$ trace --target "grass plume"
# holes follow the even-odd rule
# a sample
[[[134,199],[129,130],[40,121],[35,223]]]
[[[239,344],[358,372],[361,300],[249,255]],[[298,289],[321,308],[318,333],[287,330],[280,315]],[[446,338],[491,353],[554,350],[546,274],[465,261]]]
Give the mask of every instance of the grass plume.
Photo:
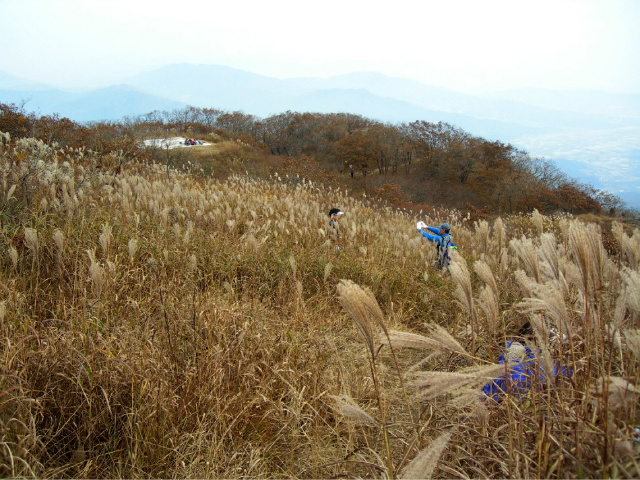
[[[447,447],[453,434],[453,430],[444,433],[429,443],[428,447],[418,453],[418,454],[400,473],[398,478],[405,479],[419,479],[432,478],[440,457]]]

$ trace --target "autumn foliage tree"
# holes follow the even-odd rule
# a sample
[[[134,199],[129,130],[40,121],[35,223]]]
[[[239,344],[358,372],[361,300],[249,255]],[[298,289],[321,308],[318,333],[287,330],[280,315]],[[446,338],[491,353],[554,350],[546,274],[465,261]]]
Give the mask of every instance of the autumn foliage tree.
[[[13,137],[22,137],[27,135],[30,133],[35,116],[26,114],[23,108],[13,104],[0,104],[0,132],[8,133]]]

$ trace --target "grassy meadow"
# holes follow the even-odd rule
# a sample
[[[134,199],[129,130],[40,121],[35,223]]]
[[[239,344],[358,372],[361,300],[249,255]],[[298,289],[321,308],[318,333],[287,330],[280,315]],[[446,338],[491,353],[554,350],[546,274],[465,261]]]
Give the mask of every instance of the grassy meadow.
[[[297,176],[233,174],[222,180],[197,172],[154,164],[126,164],[116,170],[106,169],[86,150],[61,150],[33,139],[12,140],[6,135],[0,137],[0,369],[0,472],[4,477],[71,478],[638,478],[640,442],[638,399],[640,392],[640,231],[617,220],[542,215],[536,211],[488,220],[474,220],[460,212],[402,210]],[[448,220],[458,249],[447,276],[434,269],[435,249],[414,227],[419,219],[432,226]],[[522,360],[522,353],[510,348],[506,365],[497,360],[513,338],[532,353],[527,388],[507,382],[506,392],[495,399],[482,395],[482,388]],[[341,235],[337,245],[328,228],[328,210],[335,205],[347,213],[339,220]]]

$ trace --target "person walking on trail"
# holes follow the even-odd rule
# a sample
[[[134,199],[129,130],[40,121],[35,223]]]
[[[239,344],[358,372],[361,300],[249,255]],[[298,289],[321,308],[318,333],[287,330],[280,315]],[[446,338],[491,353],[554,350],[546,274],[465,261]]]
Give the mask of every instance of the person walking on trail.
[[[433,227],[427,226],[424,222],[420,221],[416,225],[423,237],[436,244],[437,258],[437,268],[441,270],[448,267],[451,259],[450,256],[450,249],[457,249],[453,243],[453,239],[450,233],[450,225],[446,222],[438,227]]]
[[[340,209],[336,208],[332,208],[329,212],[330,224],[331,229],[330,232],[334,238],[334,242],[336,245],[336,250],[339,250],[339,245],[338,245],[340,237],[338,222],[339,217],[345,214]]]

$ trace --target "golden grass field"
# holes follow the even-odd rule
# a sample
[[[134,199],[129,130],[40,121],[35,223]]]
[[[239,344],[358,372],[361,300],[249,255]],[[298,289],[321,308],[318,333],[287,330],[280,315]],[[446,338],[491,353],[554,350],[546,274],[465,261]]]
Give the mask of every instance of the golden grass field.
[[[236,174],[223,181],[160,165],[127,164],[119,173],[98,169],[90,151],[61,151],[32,139],[14,141],[0,137],[1,204],[0,271],[0,472],[4,477],[74,478],[638,478],[640,442],[638,410],[640,345],[640,232],[615,219],[606,243],[600,224],[568,216],[547,217],[536,212],[475,222],[458,212],[398,210],[303,178],[274,175],[267,180]],[[512,384],[495,402],[480,390],[512,367],[497,362],[508,341],[516,338],[534,354],[527,389]],[[418,219],[432,226],[448,220],[458,249],[447,276],[434,269],[435,249],[414,227]],[[327,211],[334,206],[341,208],[339,250],[329,230]],[[532,327],[527,338],[516,337],[527,321]]]

